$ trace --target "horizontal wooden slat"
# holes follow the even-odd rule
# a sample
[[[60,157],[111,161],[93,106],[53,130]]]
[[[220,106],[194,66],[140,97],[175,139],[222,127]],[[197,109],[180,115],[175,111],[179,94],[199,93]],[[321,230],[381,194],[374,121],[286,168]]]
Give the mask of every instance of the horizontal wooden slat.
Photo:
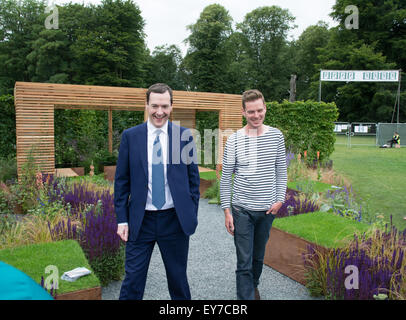
[[[35,154],[40,161],[41,170],[54,172],[54,109],[84,109],[122,111],[145,111],[145,96],[147,89],[143,88],[100,86],[43,83],[23,82],[15,82],[14,94],[16,114],[17,154],[17,165],[20,169],[32,147],[35,147]],[[202,111],[219,112],[219,122],[218,127],[222,129],[238,129],[242,126],[241,105],[241,96],[232,94],[180,91],[174,90],[173,95],[173,110],[171,119],[180,121],[181,126],[195,128],[195,110]],[[221,158],[225,139],[219,146],[219,153]]]

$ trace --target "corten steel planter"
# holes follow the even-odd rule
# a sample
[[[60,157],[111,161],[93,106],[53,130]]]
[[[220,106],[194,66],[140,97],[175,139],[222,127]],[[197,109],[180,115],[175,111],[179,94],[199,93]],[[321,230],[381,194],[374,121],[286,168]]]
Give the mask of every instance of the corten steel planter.
[[[110,181],[113,182],[115,177],[116,167],[116,165],[113,165],[109,166],[104,166],[103,172],[104,170],[104,175],[105,179]]]
[[[84,168],[85,167],[73,167],[75,168],[70,168],[79,176],[84,176],[85,173]]]
[[[208,180],[200,178],[200,183],[199,190],[201,199],[202,198],[206,190],[211,187],[215,182],[216,184],[216,180]]]
[[[75,291],[62,294],[57,294],[55,298],[57,300],[101,300],[102,292],[102,290],[100,286],[98,287],[92,288]]]
[[[328,249],[301,238],[295,235],[286,232],[272,226],[270,233],[270,236],[266,246],[264,261],[265,264],[279,272],[304,285],[306,284],[305,277],[305,272],[303,256],[302,254],[307,252],[307,246],[310,245],[316,246],[317,249],[321,251],[327,251]]]

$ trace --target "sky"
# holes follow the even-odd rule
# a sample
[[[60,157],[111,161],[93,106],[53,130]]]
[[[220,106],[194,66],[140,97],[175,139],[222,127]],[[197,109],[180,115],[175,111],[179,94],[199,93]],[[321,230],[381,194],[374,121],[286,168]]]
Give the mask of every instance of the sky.
[[[139,7],[145,23],[144,31],[146,35],[146,43],[151,52],[156,46],[163,45],[177,45],[185,56],[187,47],[184,41],[190,34],[186,27],[196,22],[204,8],[209,5],[216,3],[222,5],[229,13],[233,19],[234,25],[243,21],[245,15],[258,7],[275,5],[288,10],[296,19],[294,23],[297,27],[289,33],[289,39],[297,39],[300,35],[308,26],[317,24],[317,22],[321,20],[327,23],[330,27],[338,25],[329,15],[336,0],[216,0],[133,0]],[[101,3],[101,0],[70,0],[74,3],[97,4]],[[68,0],[48,0],[49,5],[53,2],[57,5],[69,2]]]

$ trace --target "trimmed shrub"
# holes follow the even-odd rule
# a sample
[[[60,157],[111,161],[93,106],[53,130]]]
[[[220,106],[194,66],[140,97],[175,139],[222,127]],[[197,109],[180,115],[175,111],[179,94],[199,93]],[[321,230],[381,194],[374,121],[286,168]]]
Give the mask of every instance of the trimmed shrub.
[[[1,113],[0,122],[0,137],[1,135],[0,144],[0,153],[1,157],[7,158],[11,158],[15,157],[16,153],[16,120],[14,102],[14,97],[11,95],[0,95],[0,115]]]
[[[296,154],[301,154],[311,165],[314,159],[317,159],[317,151],[319,151],[319,160],[322,161],[329,158],[334,149],[335,138],[334,129],[334,123],[338,118],[338,109],[335,103],[329,103],[310,101],[303,101],[289,102],[285,100],[281,103],[275,102],[271,102],[267,103],[267,111],[266,118],[264,123],[277,128],[281,130],[284,134],[286,147]],[[304,151],[307,151],[307,157],[304,157]]]

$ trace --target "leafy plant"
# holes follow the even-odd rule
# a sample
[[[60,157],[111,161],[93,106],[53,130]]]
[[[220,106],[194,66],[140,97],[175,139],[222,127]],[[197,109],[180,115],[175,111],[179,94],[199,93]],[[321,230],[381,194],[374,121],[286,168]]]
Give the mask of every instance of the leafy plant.
[[[124,268],[125,254],[124,246],[121,246],[120,250],[116,253],[112,254],[111,253],[107,253],[93,259],[91,263],[92,268],[98,277],[102,285],[102,286],[106,286],[110,281],[116,281],[121,279],[124,272]]]
[[[212,183],[214,184],[208,188],[207,189],[204,194],[204,198],[207,198],[211,200],[211,203],[215,203],[220,204],[220,180],[216,178],[216,182]]]
[[[314,200],[308,199],[305,194],[301,196],[299,192],[291,189],[287,189],[286,198],[276,217],[279,218],[301,214],[314,212],[319,210],[319,206],[315,202]]]
[[[333,191],[328,190],[326,194],[327,203],[329,207],[328,210],[333,212],[336,214],[353,220],[360,221],[362,220],[362,206],[358,204],[355,198],[353,190],[347,188],[345,185],[343,188],[339,188]]]
[[[0,216],[0,234],[3,235],[11,230],[13,227],[17,222],[15,215],[11,214],[12,215],[7,214],[3,214],[1,215]]]
[[[310,171],[301,159],[295,156],[295,157],[289,159],[289,163],[287,171],[288,175],[288,181],[299,181],[304,179],[307,180],[310,176]]]
[[[17,199],[13,193],[7,185],[0,181],[0,214],[10,214],[14,213],[14,209],[16,205],[17,201]]]
[[[38,203],[38,202],[43,184],[42,180],[42,176],[32,154],[33,150],[32,149],[27,157],[27,161],[23,164],[21,168],[21,172],[18,183],[15,185],[18,190],[14,190],[18,195],[18,203],[21,204],[22,208],[25,213],[30,209],[35,207]]]
[[[17,168],[16,161],[15,157],[11,156],[6,157],[8,158],[0,158],[0,181],[6,182],[10,180],[18,178],[17,177]]]

